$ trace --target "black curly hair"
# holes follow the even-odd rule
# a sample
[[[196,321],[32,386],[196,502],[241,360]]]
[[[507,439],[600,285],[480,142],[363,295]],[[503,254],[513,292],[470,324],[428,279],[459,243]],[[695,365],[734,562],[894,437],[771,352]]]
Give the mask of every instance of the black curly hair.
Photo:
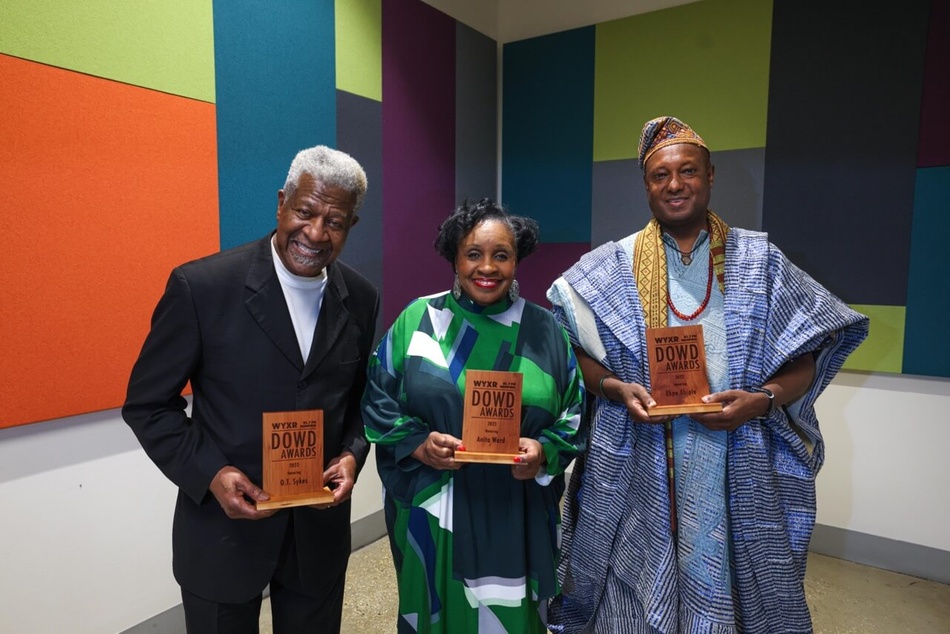
[[[453,210],[447,219],[440,225],[434,245],[436,251],[454,267],[460,242],[478,225],[485,221],[498,221],[507,225],[515,238],[516,256],[519,262],[535,251],[540,239],[540,231],[538,223],[530,218],[510,215],[505,208],[486,197],[475,203],[467,200]]]

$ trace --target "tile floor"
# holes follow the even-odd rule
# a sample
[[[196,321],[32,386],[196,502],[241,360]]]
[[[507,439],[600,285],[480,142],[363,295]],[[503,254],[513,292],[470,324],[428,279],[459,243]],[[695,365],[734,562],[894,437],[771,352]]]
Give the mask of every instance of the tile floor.
[[[816,634],[950,634],[950,586],[812,553],[809,558],[806,580],[806,592]],[[396,608],[395,579],[387,542],[385,537],[353,553],[348,570],[342,634],[389,634],[395,631],[395,612]],[[261,634],[272,634],[269,613],[269,604],[266,600],[262,609]]]

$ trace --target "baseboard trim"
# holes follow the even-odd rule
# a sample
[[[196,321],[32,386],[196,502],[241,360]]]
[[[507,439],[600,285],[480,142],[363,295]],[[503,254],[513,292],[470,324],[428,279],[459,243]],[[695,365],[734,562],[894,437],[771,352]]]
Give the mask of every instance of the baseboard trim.
[[[810,551],[849,561],[950,585],[950,552],[930,547],[830,526],[817,524],[814,530],[810,544]]]
[[[122,634],[153,634],[157,633],[168,634],[186,634],[184,613],[182,604],[177,605],[130,628],[119,633]]]
[[[817,553],[950,585],[950,552],[924,546],[825,525],[817,524],[814,530],[809,549]],[[183,607],[179,604],[121,633],[126,634],[148,634],[158,632],[170,634],[185,634]],[[352,551],[357,550],[370,544],[386,535],[384,512],[379,510],[352,523],[351,527]]]
[[[351,523],[351,551],[357,550],[374,542],[383,537],[387,534],[384,511],[381,509],[356,521]]]

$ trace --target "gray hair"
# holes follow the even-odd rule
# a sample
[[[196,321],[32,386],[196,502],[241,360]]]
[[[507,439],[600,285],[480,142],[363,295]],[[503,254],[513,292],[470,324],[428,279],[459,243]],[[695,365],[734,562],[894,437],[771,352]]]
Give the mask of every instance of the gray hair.
[[[292,197],[303,174],[308,174],[315,180],[329,186],[341,188],[356,195],[354,212],[360,208],[367,189],[367,179],[364,170],[356,160],[346,153],[321,145],[299,151],[291,164],[283,189],[286,197]]]

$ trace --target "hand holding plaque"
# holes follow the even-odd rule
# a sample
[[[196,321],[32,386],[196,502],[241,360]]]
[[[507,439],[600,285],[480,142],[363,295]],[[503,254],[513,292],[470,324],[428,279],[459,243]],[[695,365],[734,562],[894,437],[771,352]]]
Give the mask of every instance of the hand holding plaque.
[[[652,396],[658,405],[646,409],[651,416],[715,412],[722,411],[722,403],[703,403],[701,399],[710,392],[706,369],[706,361],[702,325],[661,328],[647,328],[646,333]]]
[[[300,410],[283,412],[264,412],[263,417],[263,488],[270,496],[269,500],[255,503],[259,510],[319,504],[333,503],[333,493],[323,485],[323,410]]]
[[[460,462],[480,462],[512,465],[519,454],[522,385],[523,375],[516,372],[468,370],[466,376],[462,442],[465,451],[455,451],[455,461]]]

